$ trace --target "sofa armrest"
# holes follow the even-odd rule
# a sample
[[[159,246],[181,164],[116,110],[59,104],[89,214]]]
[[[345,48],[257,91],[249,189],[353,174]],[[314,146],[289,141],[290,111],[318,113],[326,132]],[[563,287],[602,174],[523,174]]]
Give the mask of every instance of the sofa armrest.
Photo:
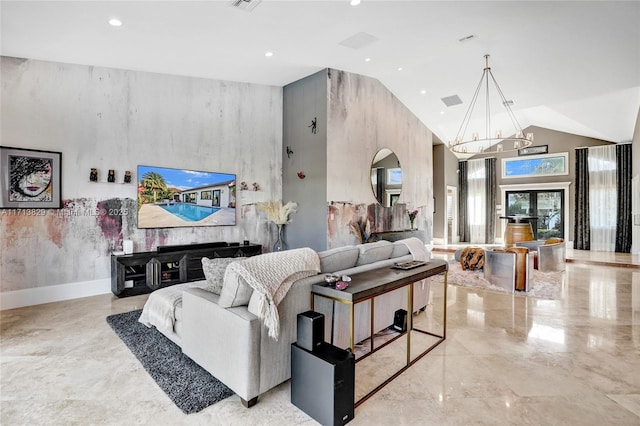
[[[220,308],[216,302],[218,296],[205,290],[197,288],[189,288],[183,292],[183,352],[219,380],[231,389],[243,399],[248,401],[259,395],[260,375],[260,357],[261,323],[258,317],[248,312],[247,306]]]

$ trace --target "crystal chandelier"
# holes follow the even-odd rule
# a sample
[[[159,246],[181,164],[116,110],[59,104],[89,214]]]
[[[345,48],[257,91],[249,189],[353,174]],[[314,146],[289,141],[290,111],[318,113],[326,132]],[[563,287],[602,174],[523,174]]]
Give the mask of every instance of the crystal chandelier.
[[[488,63],[489,55],[485,55],[485,65],[481,79],[476,89],[468,109],[454,141],[449,141],[448,146],[451,151],[458,156],[470,156],[481,153],[496,153],[512,151],[531,146],[533,142],[533,134],[529,132],[525,135],[510,106],[511,102],[506,99],[495,78]],[[489,83],[490,79],[493,83],[500,101],[504,107],[515,131],[511,136],[503,136],[502,130],[497,130],[493,135],[491,128],[491,109]],[[480,94],[484,87],[486,112],[485,123],[485,133],[483,137],[477,132],[473,132],[470,138],[465,138],[466,133]]]

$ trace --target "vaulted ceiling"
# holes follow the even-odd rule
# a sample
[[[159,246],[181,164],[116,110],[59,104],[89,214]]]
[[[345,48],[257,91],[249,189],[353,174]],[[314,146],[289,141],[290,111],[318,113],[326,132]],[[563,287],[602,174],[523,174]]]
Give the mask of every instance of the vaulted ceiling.
[[[255,6],[251,11],[232,6],[231,1],[4,1],[0,2],[1,32],[0,54],[8,56],[281,86],[328,67],[369,76],[381,81],[443,141],[454,139],[482,73],[485,54],[489,54],[492,71],[522,127],[537,126],[615,142],[631,141],[640,103],[640,2],[590,1],[383,1],[363,0],[359,6],[351,6],[348,0],[318,1],[287,1],[263,0],[252,5],[240,0],[241,6]],[[441,98],[457,95],[463,103],[447,107]],[[116,16],[124,25],[115,28],[106,22]],[[495,127],[501,126],[501,111],[495,109]]]

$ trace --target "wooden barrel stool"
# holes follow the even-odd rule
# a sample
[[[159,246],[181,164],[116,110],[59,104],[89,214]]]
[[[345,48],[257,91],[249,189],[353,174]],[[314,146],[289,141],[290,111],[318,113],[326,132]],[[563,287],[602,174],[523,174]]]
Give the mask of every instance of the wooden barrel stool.
[[[515,243],[523,241],[534,241],[533,231],[531,223],[507,223],[504,236],[505,246],[510,247],[515,246]]]

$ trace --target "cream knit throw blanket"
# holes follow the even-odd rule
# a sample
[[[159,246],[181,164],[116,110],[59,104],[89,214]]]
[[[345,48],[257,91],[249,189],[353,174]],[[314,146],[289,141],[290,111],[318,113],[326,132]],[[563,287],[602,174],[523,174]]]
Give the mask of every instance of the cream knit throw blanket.
[[[225,272],[224,281],[241,277],[260,295],[259,312],[258,316],[262,319],[269,332],[269,336],[277,340],[279,335],[279,323],[278,304],[282,301],[293,284],[298,279],[314,275],[320,272],[320,262],[317,253],[308,247],[280,252],[269,253],[230,263]]]
[[[430,261],[430,253],[426,248],[424,243],[418,238],[414,237],[412,237],[402,240],[402,241],[407,247],[415,260],[422,261]]]
[[[430,258],[430,253],[421,239],[414,237],[410,237],[401,241],[408,247],[408,248],[414,260],[423,261],[429,262]],[[424,291],[425,285],[429,290],[430,288],[428,279],[424,279],[419,282]],[[427,290],[427,299],[425,302],[428,306],[429,302],[429,293]]]

